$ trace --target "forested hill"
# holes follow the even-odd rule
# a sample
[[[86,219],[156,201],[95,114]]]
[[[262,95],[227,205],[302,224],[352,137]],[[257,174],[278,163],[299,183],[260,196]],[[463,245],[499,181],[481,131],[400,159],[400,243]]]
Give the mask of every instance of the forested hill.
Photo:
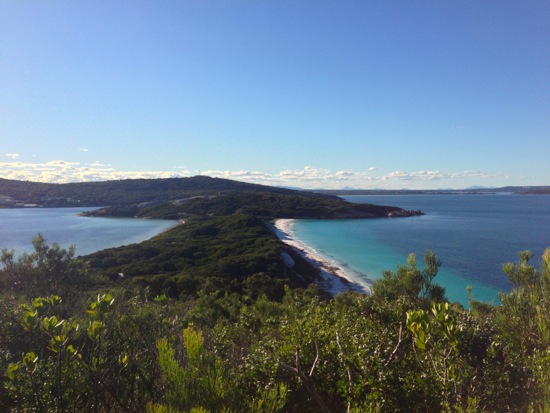
[[[167,201],[196,196],[202,196],[218,194],[222,192],[264,192],[289,195],[298,193],[304,197],[322,197],[326,199],[337,199],[333,196],[315,194],[304,191],[299,191],[262,185],[246,183],[225,179],[201,176],[185,178],[151,179],[142,179],[58,184],[0,179],[0,206],[16,206],[16,204],[35,204],[46,207],[89,206],[123,205],[163,200]]]
[[[180,219],[191,215],[214,216],[227,216],[236,213],[247,213],[264,219],[285,218],[362,218],[381,217],[393,214],[409,216],[421,213],[417,211],[404,211],[400,208],[396,207],[349,203],[336,196],[239,182],[230,180],[198,176],[197,177],[147,180],[132,180],[63,184],[53,184],[0,180],[0,207],[16,207],[30,204],[47,207],[88,206],[105,206],[107,207],[87,214],[91,216],[116,216],[171,219]]]
[[[87,216],[110,216],[151,218],[160,219],[185,219],[190,216],[206,216],[210,217],[229,216],[237,213],[242,214],[249,214],[263,219],[270,220],[278,218],[329,219],[339,218],[346,219],[384,217],[394,214],[405,216],[420,214],[420,211],[405,211],[397,207],[350,203],[338,198],[333,199],[320,197],[308,196],[298,192],[291,194],[282,194],[267,192],[234,192],[225,194],[189,197],[171,201],[160,201],[136,204],[119,205],[96,210],[83,214]]]

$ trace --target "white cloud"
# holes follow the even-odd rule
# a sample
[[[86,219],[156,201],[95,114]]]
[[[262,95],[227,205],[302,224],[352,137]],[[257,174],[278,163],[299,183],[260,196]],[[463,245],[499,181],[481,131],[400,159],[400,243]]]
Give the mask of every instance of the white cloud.
[[[69,162],[61,160],[55,160],[50,162],[42,163],[4,162],[0,162],[0,177],[5,179],[24,180],[40,182],[60,183],[101,181],[110,180],[130,179],[165,178],[191,175],[185,171],[178,173],[170,171],[119,171],[114,168],[103,165],[98,162],[91,164],[83,164],[76,162]]]
[[[348,170],[344,171],[342,170],[334,172],[328,169],[307,166],[302,169],[296,170],[284,170],[277,173],[271,174],[260,172],[241,171],[235,172],[206,171],[202,174],[214,177],[220,177],[276,186],[287,186],[300,187],[308,189],[323,188],[338,188],[351,185],[353,183],[365,183],[374,179],[366,173],[356,172]]]
[[[20,157],[20,154],[16,153],[7,153],[6,156],[13,159],[18,159],[16,158]]]
[[[411,188],[432,188],[453,186],[458,188],[472,184],[465,182],[469,179],[474,179],[481,184],[484,179],[495,179],[504,180],[508,176],[480,171],[448,172],[425,170],[410,172],[396,171],[380,176],[375,176],[371,173],[379,168],[370,168],[366,171],[341,170],[334,172],[329,169],[318,168],[307,166],[302,169],[296,170],[284,170],[278,173],[270,174],[260,172],[240,171],[206,171],[202,174],[214,177],[221,177],[249,182],[278,186],[292,186],[307,189],[336,189],[345,187],[358,188],[401,188],[404,180],[408,182]],[[466,183],[461,185],[461,181]]]
[[[386,179],[411,180],[438,180],[447,178],[451,178],[454,174],[443,173],[439,171],[418,171],[410,173],[405,172],[401,171],[396,171],[390,173],[383,178]]]
[[[336,174],[336,176],[341,177],[347,177],[345,178],[353,177],[355,175],[354,172],[350,171],[337,171]]]
[[[56,160],[48,162],[45,164],[48,165],[63,167],[68,167],[76,165],[80,165],[79,164],[78,162],[68,162],[61,160]]]
[[[365,171],[343,170],[333,171],[329,169],[307,166],[302,169],[287,169],[272,174],[260,171],[242,170],[234,171],[212,170],[202,171],[202,175],[268,185],[298,187],[306,189],[373,188],[430,188],[453,187],[458,188],[473,185],[495,185],[495,181],[506,181],[509,177],[505,175],[479,171],[450,172],[426,170],[409,172],[398,170],[382,175],[372,174],[378,168],[369,168]],[[54,160],[46,163],[0,162],[0,178],[57,183],[102,181],[109,180],[184,177],[199,174],[182,167],[175,167],[173,171],[124,171],[97,161],[90,164],[60,160]]]

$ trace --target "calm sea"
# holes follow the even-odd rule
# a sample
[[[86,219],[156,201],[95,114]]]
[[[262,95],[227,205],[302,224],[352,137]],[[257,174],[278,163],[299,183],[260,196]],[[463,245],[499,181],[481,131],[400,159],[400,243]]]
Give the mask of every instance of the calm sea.
[[[46,238],[49,244],[56,242],[65,248],[72,244],[76,246],[76,255],[83,255],[103,249],[135,243],[148,239],[177,223],[171,220],[148,220],[128,218],[110,218],[82,217],[75,214],[92,209],[88,208],[34,208],[0,209],[0,249],[13,249],[18,253],[32,251],[32,240],[39,232]]]
[[[468,300],[466,289],[468,285],[472,286],[475,298],[487,302],[497,302],[498,291],[510,291],[511,285],[501,269],[503,262],[518,262],[518,252],[529,248],[534,254],[532,263],[538,266],[541,254],[550,244],[550,196],[538,195],[489,194],[485,195],[405,195],[383,196],[349,196],[344,198],[352,202],[399,206],[406,209],[421,209],[427,215],[407,218],[390,218],[363,220],[297,220],[293,228],[295,235],[321,254],[360,277],[370,280],[380,279],[384,270],[395,270],[398,264],[405,264],[409,253],[416,253],[418,265],[423,265],[422,258],[426,250],[432,250],[444,263],[436,280],[445,287],[450,300],[467,304]]]
[[[538,264],[541,254],[550,244],[550,196],[536,195],[491,194],[487,195],[438,195],[350,196],[345,198],[352,202],[399,206],[406,209],[422,209],[427,215],[416,217],[361,220],[297,220],[293,227],[295,235],[326,257],[345,268],[357,277],[373,280],[380,278],[384,270],[394,270],[398,264],[404,264],[409,253],[415,253],[421,266],[424,251],[432,250],[444,263],[436,280],[446,288],[448,299],[467,304],[466,285],[472,285],[475,298],[488,302],[496,300],[499,291],[510,291],[511,285],[501,270],[502,263],[518,261],[518,251],[529,249],[534,253],[533,263]],[[56,242],[65,248],[74,243],[78,256],[103,249],[143,241],[176,224],[176,221],[121,218],[92,218],[75,216],[90,208],[37,208],[33,209],[0,209],[0,248],[14,249],[19,253],[32,250],[32,237],[41,232],[50,243]]]

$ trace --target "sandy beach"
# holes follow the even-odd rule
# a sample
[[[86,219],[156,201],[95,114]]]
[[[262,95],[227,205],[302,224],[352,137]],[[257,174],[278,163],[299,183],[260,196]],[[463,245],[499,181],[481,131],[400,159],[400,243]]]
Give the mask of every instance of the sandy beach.
[[[330,261],[329,258],[323,256],[302,241],[296,238],[292,230],[293,219],[278,219],[273,222],[275,232],[280,239],[288,245],[292,247],[313,264],[320,269],[322,276],[324,280],[319,284],[333,295],[342,292],[350,290],[366,293],[370,293],[371,289],[371,284],[356,279],[350,274],[340,267]]]

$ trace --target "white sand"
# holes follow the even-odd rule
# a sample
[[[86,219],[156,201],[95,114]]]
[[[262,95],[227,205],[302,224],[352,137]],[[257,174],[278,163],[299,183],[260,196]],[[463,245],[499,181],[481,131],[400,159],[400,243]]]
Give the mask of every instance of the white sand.
[[[357,278],[337,265],[328,258],[323,256],[302,241],[296,238],[293,232],[292,226],[295,220],[291,219],[278,219],[274,221],[274,229],[276,234],[282,241],[291,246],[305,258],[315,265],[319,269],[324,280],[320,284],[333,295],[340,292],[351,290],[366,293],[370,293],[372,285],[363,280]]]

